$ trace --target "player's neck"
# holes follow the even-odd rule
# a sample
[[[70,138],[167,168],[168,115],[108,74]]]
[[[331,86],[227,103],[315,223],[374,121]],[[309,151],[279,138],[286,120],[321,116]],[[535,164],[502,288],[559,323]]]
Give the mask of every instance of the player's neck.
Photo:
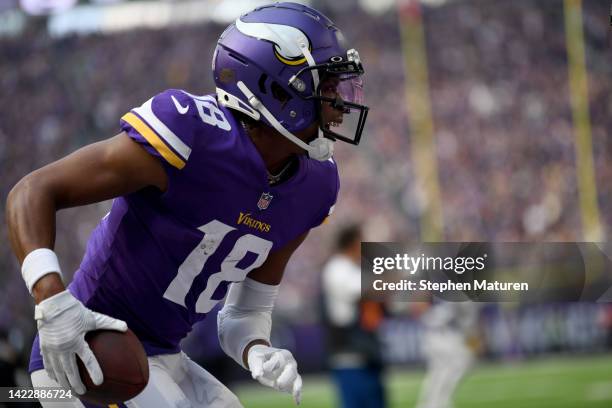
[[[259,151],[262,157],[265,164],[267,170],[269,174],[277,174],[281,172],[287,168],[295,157],[292,153],[282,157],[267,157]]]
[[[288,141],[281,135],[275,135],[264,133],[261,128],[248,128],[247,132],[261,157],[269,174],[277,174],[287,167],[295,157],[296,153],[295,145]]]

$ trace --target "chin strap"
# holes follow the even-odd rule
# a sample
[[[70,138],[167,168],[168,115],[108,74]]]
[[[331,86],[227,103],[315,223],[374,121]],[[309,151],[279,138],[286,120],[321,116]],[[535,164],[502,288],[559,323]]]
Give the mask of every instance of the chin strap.
[[[217,95],[217,99],[220,105],[227,107],[232,108],[245,114],[255,120],[260,120],[260,113],[244,102],[235,96],[227,92],[222,89],[217,87],[216,90]]]
[[[308,152],[309,157],[319,161],[327,161],[333,154],[333,142],[326,138],[324,138],[319,129],[319,136],[314,140],[308,144],[303,141],[283,127],[282,125],[257,97],[249,89],[242,81],[238,81],[237,86],[247,99],[250,105],[262,115],[272,126],[276,130],[288,139]]]
[[[314,156],[321,157],[320,161],[324,161],[330,159],[333,154],[333,141],[324,137],[323,133],[319,127],[317,138],[311,141],[309,145],[316,153],[309,152],[310,157],[317,158]],[[308,47],[308,40],[303,37],[298,39],[298,44],[309,66],[314,66],[316,63]],[[313,80],[314,90],[318,89],[319,85],[319,76],[317,70],[310,70]]]
[[[306,38],[298,38],[297,42],[309,66],[315,66],[316,63],[310,52],[308,48],[308,42]],[[319,78],[317,70],[310,70],[313,78],[314,89],[316,90],[319,85]]]

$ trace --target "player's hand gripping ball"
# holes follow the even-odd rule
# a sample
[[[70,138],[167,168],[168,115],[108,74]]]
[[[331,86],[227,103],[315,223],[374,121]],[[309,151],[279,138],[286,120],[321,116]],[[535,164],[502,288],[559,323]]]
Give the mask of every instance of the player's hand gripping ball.
[[[105,404],[125,401],[131,399],[142,391],[148,382],[148,364],[146,355],[140,342],[133,333],[129,331],[125,322],[91,310],[86,307],[68,291],[66,290],[40,302],[34,309],[38,327],[42,357],[48,376],[65,388],[72,388],[82,399],[92,402]]]

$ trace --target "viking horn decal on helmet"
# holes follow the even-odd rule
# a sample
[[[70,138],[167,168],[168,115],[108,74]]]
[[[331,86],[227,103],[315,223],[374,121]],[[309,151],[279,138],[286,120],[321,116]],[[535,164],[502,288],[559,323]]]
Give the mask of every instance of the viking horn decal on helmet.
[[[312,47],[306,35],[300,30],[294,27],[286,25],[269,23],[254,23],[244,22],[239,17],[236,21],[236,28],[245,35],[273,43],[276,55],[281,61],[289,65],[298,65],[306,62],[301,48],[298,43],[304,41],[308,44],[308,48]]]

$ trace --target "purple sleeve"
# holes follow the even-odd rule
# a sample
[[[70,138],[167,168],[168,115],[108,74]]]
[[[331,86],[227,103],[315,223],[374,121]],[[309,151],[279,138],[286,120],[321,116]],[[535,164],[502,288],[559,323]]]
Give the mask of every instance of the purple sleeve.
[[[181,169],[187,164],[195,141],[195,134],[202,121],[198,114],[198,110],[192,97],[183,91],[172,89],[158,94],[141,105],[133,109],[122,117],[120,123],[121,130],[125,131],[131,139],[142,145],[151,154],[163,160],[174,167]]]

